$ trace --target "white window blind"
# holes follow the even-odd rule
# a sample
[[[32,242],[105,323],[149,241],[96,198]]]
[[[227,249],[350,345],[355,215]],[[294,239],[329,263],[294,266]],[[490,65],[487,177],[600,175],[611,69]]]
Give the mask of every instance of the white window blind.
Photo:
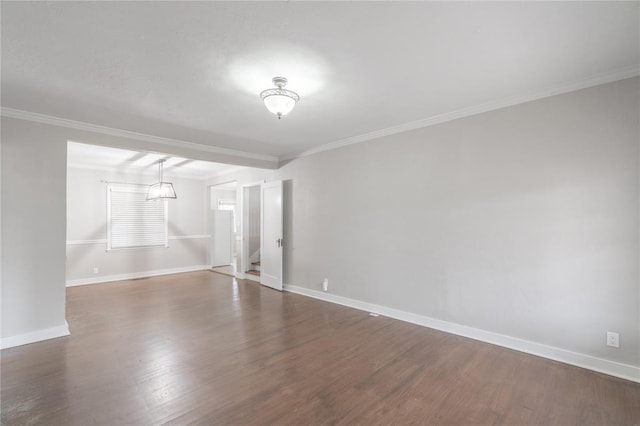
[[[108,250],[144,247],[168,247],[168,216],[166,199],[146,201],[147,188],[133,185],[107,185],[107,232]]]

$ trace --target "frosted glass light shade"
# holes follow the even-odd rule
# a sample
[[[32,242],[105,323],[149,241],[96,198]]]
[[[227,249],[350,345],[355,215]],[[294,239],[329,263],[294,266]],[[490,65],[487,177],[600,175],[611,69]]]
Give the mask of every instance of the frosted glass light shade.
[[[296,103],[295,99],[289,96],[275,94],[277,95],[271,95],[264,98],[264,102],[267,109],[271,112],[275,114],[280,117],[285,115],[292,111]]]
[[[268,110],[276,115],[279,119],[290,112],[294,107],[296,103],[300,98],[299,95],[294,92],[284,88],[287,83],[287,79],[283,77],[274,77],[272,80],[276,88],[268,89],[263,91],[260,96]]]
[[[147,195],[147,200],[159,199],[168,198],[176,199],[177,196],[173,187],[172,183],[168,182],[160,182],[150,186]]]

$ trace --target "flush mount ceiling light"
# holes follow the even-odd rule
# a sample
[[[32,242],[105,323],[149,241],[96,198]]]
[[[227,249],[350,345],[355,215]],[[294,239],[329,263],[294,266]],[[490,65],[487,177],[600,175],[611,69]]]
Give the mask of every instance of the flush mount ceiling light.
[[[272,80],[276,88],[267,89],[261,92],[260,96],[268,110],[275,114],[280,119],[291,111],[294,107],[296,103],[300,98],[298,94],[284,88],[287,84],[287,79],[283,77],[274,77]]]
[[[159,169],[159,178],[158,182],[150,186],[146,198],[148,202],[148,200],[162,199],[176,199],[177,196],[173,187],[172,183],[168,182],[163,182],[163,163],[165,162],[165,158],[158,161]]]

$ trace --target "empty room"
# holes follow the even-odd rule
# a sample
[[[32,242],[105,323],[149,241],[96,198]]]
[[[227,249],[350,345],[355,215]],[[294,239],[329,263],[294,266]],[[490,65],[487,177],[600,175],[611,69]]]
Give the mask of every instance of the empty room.
[[[367,425],[640,425],[640,2],[389,2],[239,1],[41,2],[1,1],[0,254],[0,414],[2,425]]]

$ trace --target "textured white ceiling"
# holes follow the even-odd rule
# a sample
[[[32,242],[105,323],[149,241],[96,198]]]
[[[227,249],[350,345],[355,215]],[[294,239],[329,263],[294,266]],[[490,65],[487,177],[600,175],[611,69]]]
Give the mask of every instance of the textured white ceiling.
[[[336,141],[504,99],[512,98],[639,67],[639,2],[169,2],[2,2],[2,106],[201,144],[284,157]],[[283,75],[302,98],[290,116],[278,121],[261,103],[258,92],[270,86],[273,75]]]

